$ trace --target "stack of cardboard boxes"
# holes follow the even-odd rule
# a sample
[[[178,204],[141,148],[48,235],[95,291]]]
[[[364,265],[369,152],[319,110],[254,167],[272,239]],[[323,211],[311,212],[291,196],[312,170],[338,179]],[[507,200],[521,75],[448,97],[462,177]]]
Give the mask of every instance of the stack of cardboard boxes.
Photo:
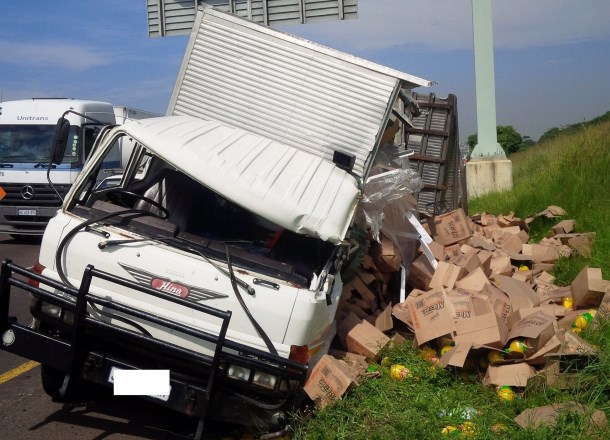
[[[576,252],[589,257],[595,233],[574,233],[574,220],[561,220],[552,228],[552,235],[536,243],[529,243],[529,226],[534,218],[520,219],[511,214],[495,216],[484,213],[468,217],[459,209],[433,218],[423,225],[434,241],[423,241],[431,252],[420,253],[408,267],[405,285],[399,289],[390,287],[400,271],[400,252],[387,237],[382,236],[382,243],[372,246],[370,255],[365,258],[359,275],[345,286],[337,316],[337,337],[334,345],[342,349],[325,356],[313,370],[305,391],[321,405],[341,396],[350,385],[359,381],[368,363],[375,362],[381,350],[391,343],[405,340],[392,330],[407,329],[413,333],[413,344],[421,348],[428,346],[437,348],[439,341],[451,341],[451,347],[440,359],[442,365],[449,368],[480,368],[481,359],[493,358],[494,362],[485,369],[483,383],[487,385],[523,387],[532,376],[543,372],[549,385],[567,387],[570,383],[563,368],[567,359],[595,355],[595,350],[573,331],[572,325],[578,316],[592,308],[599,309],[599,316],[608,317],[610,313],[610,281],[603,280],[600,269],[584,268],[571,285],[564,288],[554,284],[555,278],[549,273],[558,259]],[[560,207],[552,206],[537,215],[549,218],[564,216],[565,212]],[[336,385],[330,398],[321,370],[338,376],[328,380]],[[525,344],[521,350],[506,350],[514,340]],[[489,356],[494,351],[500,355]]]

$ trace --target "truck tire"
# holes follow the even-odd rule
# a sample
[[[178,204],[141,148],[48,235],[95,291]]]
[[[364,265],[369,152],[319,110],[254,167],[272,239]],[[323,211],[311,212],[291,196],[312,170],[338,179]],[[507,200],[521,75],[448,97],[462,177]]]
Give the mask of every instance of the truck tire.
[[[41,366],[41,380],[43,388],[46,394],[50,396],[54,401],[61,402],[65,400],[65,395],[63,398],[60,394],[60,391],[64,382],[65,374],[53,368],[43,364]]]
[[[346,262],[341,270],[341,278],[344,283],[351,281],[358,273],[360,269],[364,256],[368,254],[370,247],[370,243],[367,231],[358,226],[354,226],[350,232],[349,237],[350,242],[359,246],[348,258],[348,261]]]

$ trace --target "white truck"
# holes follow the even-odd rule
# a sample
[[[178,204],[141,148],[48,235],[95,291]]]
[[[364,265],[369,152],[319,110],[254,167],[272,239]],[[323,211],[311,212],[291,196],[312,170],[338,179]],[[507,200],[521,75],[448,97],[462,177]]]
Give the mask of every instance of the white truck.
[[[279,430],[287,423],[287,412],[300,403],[308,363],[327,351],[343,283],[341,275],[353,247],[354,218],[364,185],[380,145],[394,135],[386,131],[393,111],[408,121],[410,114],[400,114],[400,92],[429,82],[203,6],[176,85],[168,116],[129,122],[100,132],[93,151],[57,214],[47,225],[37,265],[31,271],[4,261],[0,281],[0,329],[4,350],[41,362],[43,387],[53,398],[62,399],[83,380],[112,388],[117,370],[170,370],[169,394],[144,398],[200,419],[196,439],[201,437],[206,417]],[[124,138],[136,143],[123,174],[110,185],[99,185],[105,159],[114,156]],[[32,293],[31,311],[36,321],[31,327],[9,317],[11,285]],[[68,126],[60,120],[52,159],[60,167]],[[30,278],[29,284],[16,274]]]
[[[159,115],[122,106],[114,106],[107,102],[54,98],[36,98],[24,100],[0,102],[0,203],[0,231],[14,236],[31,235],[42,235],[48,222],[55,214],[68,190],[81,170],[92,148],[96,135],[104,124],[120,124],[128,119],[140,119]],[[70,142],[61,165],[53,165],[47,177],[50,150],[57,121],[68,109],[74,112],[66,115],[70,123]],[[120,157],[116,157],[103,165],[109,175],[120,170]],[[49,176],[53,186],[48,182]]]

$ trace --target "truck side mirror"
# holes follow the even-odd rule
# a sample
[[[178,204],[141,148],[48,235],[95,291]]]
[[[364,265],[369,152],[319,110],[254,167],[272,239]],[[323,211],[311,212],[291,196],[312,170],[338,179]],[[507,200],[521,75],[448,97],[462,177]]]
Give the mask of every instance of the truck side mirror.
[[[51,163],[58,164],[58,165],[62,163],[65,152],[65,149],[67,144],[70,127],[70,123],[66,118],[62,116],[58,120],[56,127],[54,136],[51,148]]]

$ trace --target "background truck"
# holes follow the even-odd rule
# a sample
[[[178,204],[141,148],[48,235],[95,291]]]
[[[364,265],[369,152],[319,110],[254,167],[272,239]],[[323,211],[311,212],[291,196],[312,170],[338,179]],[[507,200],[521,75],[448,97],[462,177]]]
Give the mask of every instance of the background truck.
[[[103,124],[121,124],[128,119],[140,119],[156,115],[150,113],[104,102],[70,99],[48,98],[35,98],[24,100],[0,102],[0,224],[0,231],[14,235],[41,235],[50,218],[54,216],[68,190],[77,177],[90,153],[97,134]],[[66,110],[72,110],[86,116],[70,113],[67,117],[70,123],[70,143],[65,152],[66,157],[61,165],[54,165],[50,171],[50,176],[53,186],[49,184],[47,177],[47,168],[53,136],[57,121]],[[120,168],[120,156],[103,165],[109,174]],[[126,155],[129,148],[126,143]]]
[[[203,6],[200,10],[170,104],[170,115],[102,129],[90,158],[44,233],[38,264],[30,271],[5,261],[0,282],[0,325],[4,350],[41,362],[44,389],[55,398],[63,398],[83,380],[112,388],[116,370],[162,369],[170,372],[170,394],[143,397],[200,419],[198,439],[207,416],[276,431],[286,425],[288,412],[300,403],[308,365],[325,353],[333,336],[334,320],[343,285],[343,271],[357,247],[353,232],[361,231],[360,206],[370,174],[388,175],[385,157],[396,152],[392,143],[398,122],[410,123],[417,108],[405,92],[430,82]],[[32,327],[9,318],[11,285],[23,288],[35,296],[30,308],[37,322]],[[135,143],[122,174],[104,186],[103,164],[116,153],[125,138]],[[67,126],[60,120],[57,139],[69,138]],[[63,158],[62,141],[52,155],[59,166]],[[405,171],[399,168],[389,172],[393,178]]]

